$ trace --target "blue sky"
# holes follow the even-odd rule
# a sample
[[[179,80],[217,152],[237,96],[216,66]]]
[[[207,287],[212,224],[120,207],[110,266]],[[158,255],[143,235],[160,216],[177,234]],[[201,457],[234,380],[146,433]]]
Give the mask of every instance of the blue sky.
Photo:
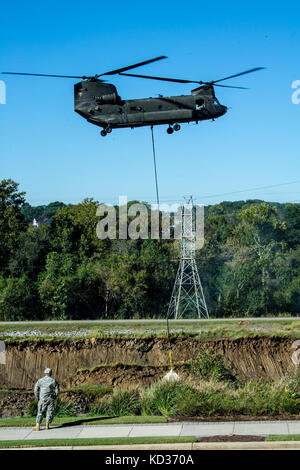
[[[54,0],[50,2],[24,1],[6,2],[1,11],[0,52],[0,71],[13,71],[78,75],[99,73],[160,55],[167,55],[168,59],[140,68],[139,73],[202,80],[216,79],[257,66],[266,66],[266,70],[233,79],[228,84],[250,87],[250,91],[216,88],[219,101],[230,108],[227,114],[214,122],[183,124],[180,132],[168,136],[165,126],[155,127],[160,200],[179,202],[184,195],[193,195],[198,203],[210,204],[222,201],[256,198],[272,201],[300,201],[299,125],[300,105],[291,104],[292,82],[300,78],[299,46],[300,42],[300,7],[298,2],[288,2],[286,8],[277,2],[265,1],[238,2],[158,1],[71,2]],[[45,204],[55,200],[76,204],[87,196],[106,203],[116,203],[120,194],[129,198],[156,202],[150,128],[114,130],[107,138],[102,138],[97,127],[89,124],[73,111],[73,85],[77,80],[4,76],[7,89],[7,105],[0,105],[0,146],[1,178],[11,178],[18,182],[32,205]],[[112,80],[123,99],[188,94],[193,86],[115,76]]]

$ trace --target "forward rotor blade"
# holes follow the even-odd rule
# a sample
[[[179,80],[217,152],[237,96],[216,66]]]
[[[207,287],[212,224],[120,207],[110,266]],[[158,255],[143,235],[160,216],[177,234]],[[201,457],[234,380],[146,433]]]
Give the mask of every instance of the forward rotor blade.
[[[251,69],[250,69],[246,71],[236,74],[230,76],[217,80],[215,80],[211,82],[210,83],[214,84],[219,82],[222,81],[226,80],[239,76],[250,73],[264,69],[266,68],[264,67],[259,67]]]
[[[155,58],[141,62],[128,66],[110,71],[108,72],[97,75],[97,76],[110,75],[118,74],[125,71],[130,70],[134,68],[142,66],[153,62],[167,58],[166,56],[160,56]]]
[[[83,76],[71,76],[47,74],[26,73],[12,72],[2,72],[2,74],[20,75],[37,76],[49,77],[62,78],[69,78],[84,79],[88,77]]]
[[[203,82],[198,81],[194,81],[182,79],[177,79],[162,77],[148,76],[144,75],[134,74],[120,73],[119,75],[129,76],[133,77],[151,79],[156,80],[173,82],[182,83],[195,83],[200,84]]]

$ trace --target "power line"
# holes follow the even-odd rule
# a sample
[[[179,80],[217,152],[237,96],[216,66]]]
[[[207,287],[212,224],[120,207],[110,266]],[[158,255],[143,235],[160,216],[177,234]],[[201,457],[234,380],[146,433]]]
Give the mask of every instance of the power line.
[[[244,189],[228,192],[197,196],[192,199],[197,200],[198,200],[216,197],[225,196],[229,195],[242,193],[246,192],[250,192],[259,191],[265,189],[269,189],[288,185],[299,184],[300,180],[296,180],[296,181],[275,184]],[[171,198],[166,197],[165,199],[159,201],[162,203],[173,202],[182,202],[182,197],[174,198],[169,197]],[[136,197],[132,199],[143,200],[150,202],[151,202],[155,201],[150,197],[145,196],[141,197]]]

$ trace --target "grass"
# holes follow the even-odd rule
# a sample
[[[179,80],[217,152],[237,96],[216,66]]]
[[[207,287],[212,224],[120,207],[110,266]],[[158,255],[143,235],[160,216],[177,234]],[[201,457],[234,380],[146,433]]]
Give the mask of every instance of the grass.
[[[300,441],[300,436],[299,434],[295,434],[293,435],[270,435],[266,437],[266,441]]]
[[[125,437],[121,438],[96,438],[50,439],[18,440],[8,441],[0,440],[0,448],[19,448],[42,447],[79,446],[109,446],[128,445],[151,444],[185,443],[192,443],[197,442],[197,438],[194,436],[165,436],[161,437],[137,437],[129,438]],[[266,441],[300,441],[300,435],[270,435],[266,437]]]
[[[129,320],[125,322],[118,322],[96,323],[86,322],[54,323],[56,324],[29,322],[26,324],[0,324],[0,338],[6,340],[37,340],[41,339],[48,340],[60,340],[77,337],[75,339],[90,338],[115,338],[134,337],[138,338],[161,337],[167,337],[165,320],[155,321],[143,321]],[[261,320],[243,318],[234,319],[218,319],[187,321],[179,321],[171,320],[169,324],[172,337],[191,337],[197,339],[211,339],[220,338],[237,339],[243,337],[251,337],[260,336],[294,338],[296,339],[300,337],[300,320],[296,317],[292,319],[281,318],[277,321],[272,318]],[[24,334],[35,329],[41,335],[30,335]],[[9,335],[16,331],[14,336]],[[76,332],[75,336],[72,332]]]
[[[164,436],[162,437],[137,437],[129,438],[125,437],[121,438],[92,438],[58,439],[42,439],[26,440],[0,441],[0,448],[19,448],[42,447],[73,446],[102,446],[106,445],[108,446],[150,444],[185,443],[192,443],[197,442],[197,438],[194,436]],[[300,435],[270,435],[266,437],[266,441],[300,441]]]
[[[83,392],[86,396],[90,397],[103,396],[107,394],[112,393],[113,391],[112,387],[107,386],[103,385],[98,385],[90,383],[82,383],[84,384],[76,385],[74,386],[69,389],[64,390],[61,392],[66,393],[70,391],[75,392]]]
[[[62,418],[55,417],[52,426],[92,425],[124,424],[145,424],[166,423],[167,419],[162,416],[121,416],[115,417],[91,415],[82,415],[84,416],[70,417],[60,417]],[[35,425],[35,417],[18,417],[16,418],[4,418],[0,419],[0,427],[31,427]]]
[[[169,437],[165,436],[163,437],[154,437],[112,438],[89,438],[67,439],[43,439],[4,441],[0,441],[0,448],[32,447],[41,447],[64,446],[82,446],[105,445],[125,445],[148,444],[178,443],[187,443],[196,442],[196,437],[192,436],[185,436],[181,437],[171,436]]]

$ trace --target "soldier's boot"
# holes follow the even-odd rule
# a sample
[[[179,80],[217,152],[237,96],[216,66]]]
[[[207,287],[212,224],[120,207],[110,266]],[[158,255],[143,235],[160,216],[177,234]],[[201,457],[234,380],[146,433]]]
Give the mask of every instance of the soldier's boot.
[[[40,423],[36,423],[36,426],[32,428],[34,431],[40,431]]]

